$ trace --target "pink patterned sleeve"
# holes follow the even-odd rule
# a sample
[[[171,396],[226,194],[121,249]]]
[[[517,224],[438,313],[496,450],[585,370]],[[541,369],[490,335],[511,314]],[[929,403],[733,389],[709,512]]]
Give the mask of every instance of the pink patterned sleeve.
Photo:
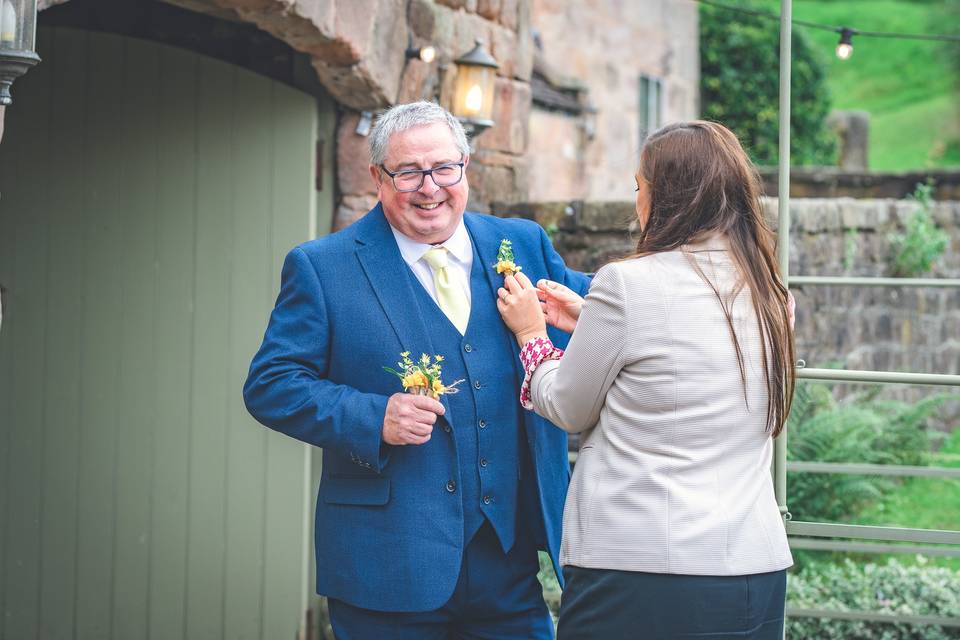
[[[520,358],[525,374],[521,387],[520,400],[524,409],[533,410],[530,387],[532,376],[534,372],[541,363],[547,360],[561,359],[564,351],[555,347],[548,338],[537,337],[527,342],[520,351]]]

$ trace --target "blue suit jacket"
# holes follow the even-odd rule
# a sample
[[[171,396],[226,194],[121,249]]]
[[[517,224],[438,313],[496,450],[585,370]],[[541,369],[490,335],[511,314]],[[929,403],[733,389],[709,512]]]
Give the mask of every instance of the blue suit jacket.
[[[398,380],[381,369],[394,364],[405,349],[434,353],[430,329],[417,314],[413,286],[418,286],[402,258],[379,204],[358,222],[336,234],[298,246],[289,253],[283,266],[281,289],[261,347],[252,362],[243,393],[248,410],[262,424],[325,450],[316,513],[317,592],[361,607],[384,611],[427,611],[443,606],[456,586],[463,550],[463,508],[454,508],[442,489],[457,462],[453,442],[439,436],[444,418],[440,418],[429,443],[419,446],[394,447],[381,442],[381,431],[388,397],[401,390]],[[485,269],[489,290],[472,294],[494,296],[503,279],[493,269],[501,239],[511,239],[517,260],[531,280],[550,277],[585,295],[589,280],[584,275],[567,269],[542,229],[533,222],[466,213],[465,224]],[[540,517],[535,529],[545,533],[544,544],[557,567],[563,507],[569,476],[566,434],[531,412],[523,412],[523,434],[533,463]],[[493,355],[502,366],[520,368],[516,347]],[[554,343],[564,347],[569,336],[550,329]],[[519,402],[517,384],[505,402]],[[499,331],[501,318],[483,318]]]

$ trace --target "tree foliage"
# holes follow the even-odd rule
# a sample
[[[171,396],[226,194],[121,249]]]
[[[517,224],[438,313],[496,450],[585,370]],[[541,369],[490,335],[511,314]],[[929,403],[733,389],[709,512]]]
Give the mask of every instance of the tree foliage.
[[[701,90],[702,113],[704,118],[721,122],[737,134],[755,162],[762,165],[776,165],[778,158],[779,29],[777,21],[701,4],[700,19]],[[791,162],[800,165],[831,165],[835,163],[836,139],[825,123],[831,104],[823,66],[803,33],[795,29],[792,38],[793,44],[791,130]]]

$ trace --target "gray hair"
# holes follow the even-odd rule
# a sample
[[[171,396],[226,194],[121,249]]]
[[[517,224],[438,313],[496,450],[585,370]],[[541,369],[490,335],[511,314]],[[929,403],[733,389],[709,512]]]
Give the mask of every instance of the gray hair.
[[[386,110],[379,116],[370,136],[370,163],[375,166],[382,165],[386,157],[390,138],[395,133],[402,132],[415,127],[444,122],[449,128],[454,138],[455,144],[465,159],[469,154],[469,144],[461,123],[445,109],[435,102],[420,101],[411,103],[396,105]]]

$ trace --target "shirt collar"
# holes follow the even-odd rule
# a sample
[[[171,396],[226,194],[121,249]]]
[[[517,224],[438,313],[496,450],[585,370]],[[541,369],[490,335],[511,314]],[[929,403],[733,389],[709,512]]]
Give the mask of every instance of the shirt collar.
[[[418,242],[410,238],[391,226],[391,230],[396,240],[399,249],[404,260],[408,265],[412,265],[420,260],[427,251],[435,246],[444,246],[455,259],[462,263],[468,263],[472,255],[472,247],[469,235],[462,218],[449,239],[439,245],[433,245]]]

